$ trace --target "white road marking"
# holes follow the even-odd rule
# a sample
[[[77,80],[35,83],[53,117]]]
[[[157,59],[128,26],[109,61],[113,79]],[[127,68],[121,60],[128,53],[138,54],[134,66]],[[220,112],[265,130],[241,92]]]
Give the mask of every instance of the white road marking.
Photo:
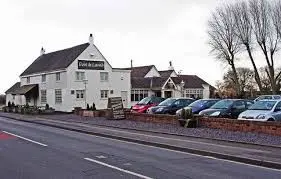
[[[111,165],[105,163],[89,158],[84,158],[85,160],[99,164],[113,169],[126,173],[132,175],[136,176],[140,178],[147,179],[153,179],[150,177],[146,176],[133,172],[127,170]]]
[[[47,145],[39,142],[33,141],[35,140],[28,139],[24,137],[17,135],[6,131],[2,131],[7,134],[12,135],[21,139],[34,143],[42,146],[47,147]]]
[[[210,156],[195,154],[175,150],[164,148],[153,146],[142,144],[126,141],[115,139],[113,139],[105,137],[97,136],[89,134],[86,134],[92,136],[93,136],[97,138],[101,138],[114,141],[118,141],[119,142],[132,144],[136,145],[143,146],[151,148],[155,148],[157,149],[164,150],[177,153],[188,155],[195,156],[203,158],[206,158],[214,160],[218,160],[227,162],[232,163],[244,165],[256,168],[259,168],[269,170],[280,172],[281,172],[281,170],[260,166],[249,164],[244,163],[235,161],[233,161],[225,159],[221,159]],[[270,162],[272,161],[267,161]]]

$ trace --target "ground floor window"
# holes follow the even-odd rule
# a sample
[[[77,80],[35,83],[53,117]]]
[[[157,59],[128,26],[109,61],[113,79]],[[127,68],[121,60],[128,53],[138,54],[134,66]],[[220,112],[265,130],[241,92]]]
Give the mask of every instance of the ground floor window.
[[[26,96],[26,103],[30,103],[31,101],[31,100],[30,96]]]
[[[102,90],[100,91],[101,99],[107,99],[108,97],[108,92],[110,91],[106,90]]]
[[[186,89],[185,92],[185,97],[192,98],[203,98],[203,89]]]
[[[46,90],[41,90],[41,103],[45,104],[46,102],[47,104],[47,95]]]
[[[131,90],[131,101],[135,101],[133,102],[139,101],[146,97],[148,97],[148,90]]]
[[[62,103],[62,93],[61,89],[55,89],[55,103],[58,104]]]
[[[76,90],[76,99],[84,99],[85,97],[85,90]]]

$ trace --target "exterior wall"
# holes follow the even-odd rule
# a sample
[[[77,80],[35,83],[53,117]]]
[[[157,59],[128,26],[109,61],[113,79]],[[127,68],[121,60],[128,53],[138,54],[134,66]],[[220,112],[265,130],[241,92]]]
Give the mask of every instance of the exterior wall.
[[[154,66],[145,76],[145,78],[152,77],[160,77],[160,75],[156,68]]]
[[[203,98],[210,98],[210,86],[208,85],[203,85],[204,89],[203,90]]]
[[[63,96],[64,102],[63,100],[64,109],[67,111],[72,111],[76,107],[80,107],[85,108],[87,103],[91,106],[94,102],[97,109],[103,109],[107,108],[107,104],[108,100],[106,99],[101,99],[100,90],[109,90],[109,98],[110,97],[121,97],[121,92],[126,90],[127,96],[128,106],[124,106],[129,108],[130,100],[130,93],[131,95],[130,86],[130,71],[126,70],[112,70],[112,67],[110,65],[102,55],[94,46],[90,45],[67,69],[67,88]],[[84,70],[78,69],[78,60],[99,61],[104,61],[104,70]],[[82,81],[76,81],[76,73],[77,71],[81,72],[85,72],[85,77],[87,81],[87,85]],[[76,90],[85,90],[86,87],[86,99],[76,99]],[[100,81],[100,72],[108,72],[109,79],[108,82],[104,82]],[[71,96],[71,90],[75,90],[75,94]],[[110,90],[113,90],[113,94],[110,94]]]
[[[6,94],[6,105],[7,107],[9,100],[11,104],[13,101],[15,105],[22,105],[26,104],[25,99],[26,98],[22,95],[15,95],[13,99],[13,95],[11,94]]]

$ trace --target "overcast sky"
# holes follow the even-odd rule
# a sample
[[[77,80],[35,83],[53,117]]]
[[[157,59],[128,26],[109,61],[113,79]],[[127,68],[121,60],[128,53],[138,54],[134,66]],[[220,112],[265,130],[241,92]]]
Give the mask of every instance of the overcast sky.
[[[113,67],[126,67],[130,66],[130,59],[133,59],[134,66],[147,65],[154,64],[160,70],[166,70],[171,59],[177,72],[182,70],[184,74],[195,74],[214,85],[216,80],[220,80],[226,67],[217,61],[209,53],[210,50],[207,44],[206,23],[211,13],[223,0],[43,0],[1,0],[0,5],[0,20],[1,24],[0,37],[1,60],[0,69],[0,93],[4,93],[10,86],[19,80],[19,76],[39,55],[42,46],[46,49],[46,53],[66,48],[87,42],[89,34],[93,32],[94,38],[94,42]]]

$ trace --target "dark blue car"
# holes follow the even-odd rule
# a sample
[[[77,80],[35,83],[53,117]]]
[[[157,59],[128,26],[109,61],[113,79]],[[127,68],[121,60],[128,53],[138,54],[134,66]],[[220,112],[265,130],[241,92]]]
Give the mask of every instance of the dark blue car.
[[[199,114],[200,111],[201,113],[201,111],[209,108],[219,101],[221,100],[219,99],[202,99],[195,101],[183,109],[191,108],[194,115],[195,114]],[[181,114],[182,109],[179,109],[176,113],[177,116],[180,116]]]

